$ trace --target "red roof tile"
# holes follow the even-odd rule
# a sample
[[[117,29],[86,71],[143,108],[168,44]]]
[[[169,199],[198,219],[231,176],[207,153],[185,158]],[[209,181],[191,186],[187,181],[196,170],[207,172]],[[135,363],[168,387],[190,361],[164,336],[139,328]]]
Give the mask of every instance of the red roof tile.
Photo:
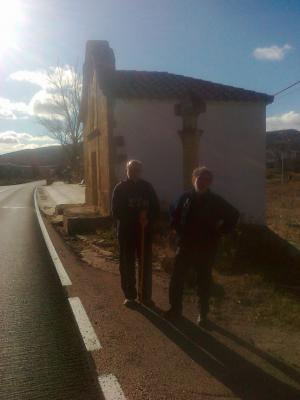
[[[203,100],[210,101],[261,101],[267,103],[273,103],[273,96],[239,88],[185,76],[163,72],[140,71],[126,70],[116,70],[106,79],[104,90],[107,89],[115,96],[121,98],[153,98],[157,99],[176,98],[181,98],[190,95]]]

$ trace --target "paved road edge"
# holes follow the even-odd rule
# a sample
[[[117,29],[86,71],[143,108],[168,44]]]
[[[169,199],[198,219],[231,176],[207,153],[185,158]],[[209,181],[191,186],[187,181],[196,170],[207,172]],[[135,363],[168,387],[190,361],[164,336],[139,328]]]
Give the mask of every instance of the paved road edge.
[[[89,348],[86,344],[86,339],[83,333],[84,329],[80,325],[78,315],[74,311],[74,307],[71,306],[75,299],[80,302],[80,306],[86,315],[84,319],[88,319],[88,324],[92,329],[92,326],[81,302],[79,298],[70,298],[67,290],[64,291],[64,292],[68,300],[72,316],[77,327],[83,345],[86,350],[87,358],[90,366],[95,376],[97,384],[102,396],[106,400],[127,400],[118,381],[116,376],[112,374],[98,376],[97,369],[93,358],[91,355],[91,351],[100,350],[102,347],[95,333],[96,338],[94,339],[96,346]],[[38,203],[37,194],[38,187],[36,187],[34,191],[34,204],[37,217],[46,245],[55,267],[62,286],[67,289],[67,287],[73,285],[59,257],[51,240],[45,224],[42,217]]]
[[[73,285],[57,253],[51,240],[43,220],[41,214],[38,204],[37,197],[37,190],[38,188],[36,186],[34,193],[34,199],[35,209],[38,220],[44,239],[49,252],[55,267],[60,280],[62,285],[64,286],[68,286]]]

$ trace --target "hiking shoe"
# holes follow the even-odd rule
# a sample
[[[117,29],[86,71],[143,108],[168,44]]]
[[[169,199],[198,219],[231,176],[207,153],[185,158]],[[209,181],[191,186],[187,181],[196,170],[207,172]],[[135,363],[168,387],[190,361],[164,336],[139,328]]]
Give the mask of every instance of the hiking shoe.
[[[136,302],[135,299],[130,299],[126,298],[123,303],[123,305],[129,308],[133,308],[136,306]]]
[[[181,310],[173,309],[175,308],[170,308],[169,310],[164,313],[164,317],[168,320],[174,320],[179,319],[182,315],[182,314]]]
[[[197,318],[197,324],[199,327],[203,327],[203,328],[207,327],[209,323],[208,319],[206,315],[203,315],[199,314]]]

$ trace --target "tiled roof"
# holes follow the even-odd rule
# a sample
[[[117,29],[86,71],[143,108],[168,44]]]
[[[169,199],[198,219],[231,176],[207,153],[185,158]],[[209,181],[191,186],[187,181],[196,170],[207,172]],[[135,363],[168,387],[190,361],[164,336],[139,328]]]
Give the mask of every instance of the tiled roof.
[[[203,100],[210,101],[261,101],[270,104],[273,100],[273,96],[239,88],[185,76],[163,72],[140,71],[128,70],[116,70],[106,79],[105,88],[109,90],[114,96],[122,98],[153,98],[157,99],[176,98],[181,98],[190,95]]]

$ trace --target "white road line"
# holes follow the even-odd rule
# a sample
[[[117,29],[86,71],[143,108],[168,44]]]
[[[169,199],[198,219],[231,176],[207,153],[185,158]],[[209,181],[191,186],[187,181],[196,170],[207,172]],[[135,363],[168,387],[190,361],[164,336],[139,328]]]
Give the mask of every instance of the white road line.
[[[101,389],[104,396],[105,400],[126,400],[126,398],[118,381],[116,377],[112,374],[107,374],[109,375],[103,375],[98,377],[98,381]]]
[[[0,190],[0,194],[2,192],[4,192],[11,189],[16,189],[16,190],[23,187],[25,185],[22,185],[18,186],[20,185],[14,186],[16,185],[11,185],[11,186],[4,189]]]
[[[8,188],[1,190],[0,189],[0,193],[13,189],[17,189],[14,187],[8,187]]]
[[[98,350],[102,347],[99,341],[86,312],[79,298],[78,297],[74,297],[68,299],[74,315],[80,331],[82,337],[87,350],[90,351]]]
[[[4,207],[0,207],[0,208],[5,209],[25,209],[29,207],[25,206],[2,206]]]
[[[68,286],[72,285],[72,283],[60,260],[58,255],[53,245],[41,216],[37,201],[37,187],[34,192],[34,197],[35,209],[41,230],[49,252],[55,267],[60,280],[63,286]]]

